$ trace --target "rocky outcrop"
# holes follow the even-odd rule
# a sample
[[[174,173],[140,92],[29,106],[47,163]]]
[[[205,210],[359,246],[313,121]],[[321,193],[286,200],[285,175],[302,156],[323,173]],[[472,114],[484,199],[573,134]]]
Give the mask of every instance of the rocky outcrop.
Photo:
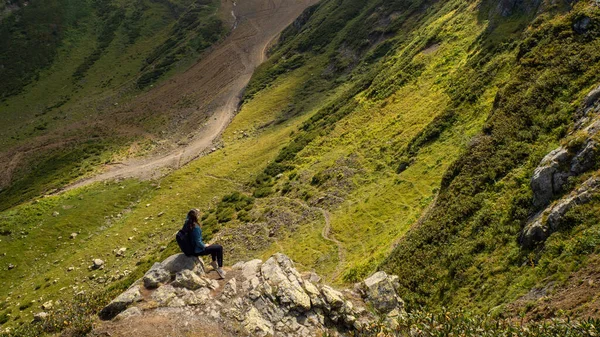
[[[532,248],[536,244],[544,241],[553,233],[559,230],[566,225],[563,220],[565,214],[575,206],[584,204],[589,202],[594,194],[600,189],[600,178],[593,177],[585,181],[577,190],[562,198],[546,210],[537,214],[525,227],[522,232],[521,236],[519,240],[522,246],[526,248]]]
[[[551,201],[564,193],[570,178],[575,178],[585,173],[598,168],[598,159],[600,159],[600,145],[598,140],[600,136],[600,119],[598,115],[600,111],[600,86],[588,94],[576,114],[575,130],[571,134],[569,143],[554,150],[544,157],[534,172],[530,182],[533,193],[533,204],[536,209],[543,209],[530,219],[522,231],[519,240],[520,244],[526,248],[530,248],[545,240],[554,232],[561,229],[564,214],[574,206],[589,202],[592,193],[596,191],[598,183],[597,178],[590,178],[569,194],[550,205]]]
[[[573,140],[568,148],[562,146],[552,151],[544,157],[534,172],[530,184],[534,195],[533,200],[534,207],[539,208],[548,205],[553,198],[563,192],[569,177],[577,176],[596,168],[600,154],[600,147],[596,139],[600,130],[600,120],[592,120],[593,114],[600,113],[600,86],[589,93],[579,109],[577,114],[578,118],[572,138],[578,138],[582,141]]]
[[[575,128],[580,130],[584,126],[590,124],[591,120],[600,112],[600,86],[599,86],[586,95],[581,107],[579,108],[575,114]]]
[[[301,275],[287,256],[277,253],[265,261],[254,260],[234,265],[224,280],[215,280],[203,273],[198,273],[193,263],[179,263],[187,268],[175,272],[175,279],[165,284],[159,282],[156,289],[143,288],[142,281],[109,304],[103,311],[112,313],[101,315],[101,319],[133,320],[159,314],[162,309],[198,312],[198,319],[209,317],[232,336],[244,335],[259,336],[310,336],[334,333],[342,335],[350,335],[370,328],[372,324],[384,321],[393,327],[399,317],[404,314],[404,303],[397,293],[398,278],[380,271],[356,286],[354,290],[339,290],[312,281],[319,279],[312,274]],[[152,267],[150,271],[162,268],[181,258],[171,257],[165,261]],[[141,290],[143,295],[133,297],[133,292]]]
[[[549,153],[535,170],[531,180],[531,186],[533,193],[533,203],[536,208],[542,207],[548,204],[556,196],[564,192],[564,187],[568,181],[568,178],[578,176],[596,167],[600,150],[598,143],[592,137],[600,130],[600,126],[576,151],[570,153],[567,149],[560,147]]]
[[[375,310],[382,314],[389,314],[393,309],[404,308],[404,301],[397,295],[396,290],[399,286],[399,280],[397,276],[388,276],[385,272],[381,271],[374,274],[361,283],[359,287],[362,297],[372,303]]]

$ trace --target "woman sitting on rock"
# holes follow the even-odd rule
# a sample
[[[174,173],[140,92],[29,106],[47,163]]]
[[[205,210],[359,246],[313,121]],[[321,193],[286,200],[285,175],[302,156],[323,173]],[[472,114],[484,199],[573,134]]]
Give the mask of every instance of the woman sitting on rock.
[[[225,273],[222,269],[223,263],[223,247],[217,244],[205,245],[202,238],[202,230],[198,219],[199,217],[199,210],[193,209],[188,212],[186,220],[184,225],[191,233],[194,246],[194,256],[200,256],[211,255],[212,259],[211,265],[221,278],[224,278]]]

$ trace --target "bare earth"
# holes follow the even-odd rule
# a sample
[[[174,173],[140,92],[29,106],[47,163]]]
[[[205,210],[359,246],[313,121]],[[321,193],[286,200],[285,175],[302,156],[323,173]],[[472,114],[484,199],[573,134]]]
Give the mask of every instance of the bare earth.
[[[168,127],[175,130],[176,134],[194,134],[185,144],[166,149],[161,153],[140,159],[131,159],[124,162],[105,167],[105,171],[93,177],[84,179],[66,188],[70,189],[105,180],[136,177],[142,179],[150,179],[159,177],[167,171],[178,168],[210,151],[235,114],[240,101],[243,90],[248,83],[256,67],[266,59],[266,51],[269,44],[288,25],[316,0],[245,0],[237,2],[222,0],[221,15],[225,20],[229,19],[234,28],[228,37],[215,47],[196,64],[185,72],[124,107],[120,107],[116,117],[124,120],[140,114],[151,115],[163,114],[171,119]],[[182,99],[193,107],[180,108]]]

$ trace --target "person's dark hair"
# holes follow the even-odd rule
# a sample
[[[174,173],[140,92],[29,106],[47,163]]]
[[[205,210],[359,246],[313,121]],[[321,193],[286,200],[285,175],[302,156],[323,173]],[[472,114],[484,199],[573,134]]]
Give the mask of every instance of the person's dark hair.
[[[197,223],[198,225],[198,210],[194,209],[193,209],[188,212],[186,220],[186,226],[189,230],[193,230],[194,227]]]

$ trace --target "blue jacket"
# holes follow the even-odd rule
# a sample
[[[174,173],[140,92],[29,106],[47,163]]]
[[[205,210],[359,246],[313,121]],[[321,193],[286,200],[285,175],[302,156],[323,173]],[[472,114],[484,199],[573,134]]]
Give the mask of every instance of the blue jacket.
[[[195,253],[201,253],[205,250],[205,245],[202,239],[202,232],[201,228],[197,225],[195,225],[192,231],[192,240],[194,244],[195,248],[194,249]]]

